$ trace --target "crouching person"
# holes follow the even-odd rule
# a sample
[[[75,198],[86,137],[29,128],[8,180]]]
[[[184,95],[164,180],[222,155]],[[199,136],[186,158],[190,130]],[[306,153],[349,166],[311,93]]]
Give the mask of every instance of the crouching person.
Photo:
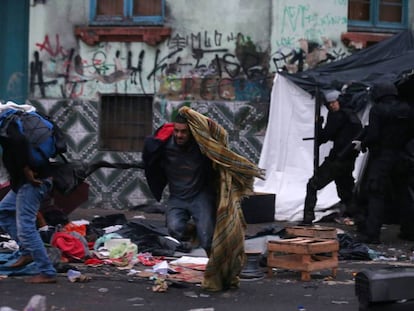
[[[156,198],[160,200],[163,189],[168,183],[169,189],[169,197],[167,202],[166,219],[166,224],[170,235],[181,242],[181,248],[187,248],[189,243],[182,243],[191,238],[189,222],[194,222],[195,230],[200,245],[209,256],[214,231],[216,212],[216,193],[213,183],[213,172],[211,160],[201,153],[200,149],[192,134],[184,116],[178,114],[173,123],[169,123],[160,128],[155,135],[147,139],[143,155],[146,166],[146,173],[148,182]]]
[[[163,189],[168,183],[170,192],[166,214],[167,225],[171,234],[179,238],[185,235],[187,227],[186,223],[191,217],[194,221],[200,245],[205,249],[209,258],[201,287],[210,291],[217,291],[240,287],[239,275],[246,261],[246,256],[244,250],[244,230],[246,225],[240,207],[241,198],[253,192],[253,182],[255,177],[264,179],[265,172],[252,162],[228,148],[228,134],[224,128],[211,119],[183,105],[179,110],[179,114],[173,123],[167,123],[158,130],[155,135],[147,138],[143,152],[143,157],[146,178],[149,186],[156,199],[160,200]]]

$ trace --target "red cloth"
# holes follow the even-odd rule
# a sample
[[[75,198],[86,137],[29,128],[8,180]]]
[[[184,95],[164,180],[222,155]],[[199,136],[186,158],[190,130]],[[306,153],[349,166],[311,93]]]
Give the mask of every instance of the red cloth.
[[[84,264],[87,265],[93,266],[97,266],[101,265],[105,263],[103,260],[96,258],[92,258],[85,260]]]
[[[93,241],[89,241],[88,244],[88,249],[90,250],[94,250],[94,246],[95,242]]]
[[[69,233],[61,232],[56,232],[52,238],[51,245],[52,245],[58,248],[62,251],[62,256],[67,258],[80,259],[84,258],[86,254],[85,250],[85,246],[82,241],[73,235]]]
[[[155,138],[161,140],[161,141],[165,141],[169,139],[173,133],[174,129],[174,123],[165,123],[157,132],[155,135]]]

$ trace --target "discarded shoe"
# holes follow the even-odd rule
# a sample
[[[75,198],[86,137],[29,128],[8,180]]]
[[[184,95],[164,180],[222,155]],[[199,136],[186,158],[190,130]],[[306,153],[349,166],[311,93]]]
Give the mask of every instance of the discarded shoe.
[[[38,274],[25,280],[26,283],[37,284],[55,283],[57,282],[57,278],[54,276],[49,276],[42,274]]]
[[[25,266],[30,263],[33,262],[33,258],[29,255],[21,255],[14,263],[9,266],[11,268],[17,268]]]

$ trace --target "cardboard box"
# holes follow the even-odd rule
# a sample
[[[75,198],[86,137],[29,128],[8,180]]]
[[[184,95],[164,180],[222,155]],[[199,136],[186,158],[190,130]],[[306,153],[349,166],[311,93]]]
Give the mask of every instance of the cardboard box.
[[[241,206],[245,219],[248,224],[274,222],[275,212],[275,203],[276,195],[268,193],[255,193],[248,197],[244,198],[241,202]]]

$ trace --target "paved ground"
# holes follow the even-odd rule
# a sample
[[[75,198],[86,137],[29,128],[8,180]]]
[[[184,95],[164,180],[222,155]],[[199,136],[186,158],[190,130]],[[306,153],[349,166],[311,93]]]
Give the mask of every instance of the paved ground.
[[[16,310],[23,310],[33,295],[41,295],[45,297],[46,307],[31,310],[59,310],[72,311],[101,310],[206,310],[279,310],[283,311],[298,310],[301,305],[306,311],[319,310],[358,310],[359,303],[355,293],[354,275],[363,269],[378,269],[391,266],[403,266],[414,267],[414,263],[409,260],[414,242],[406,242],[397,238],[398,227],[394,225],[386,225],[383,231],[383,245],[369,247],[385,255],[382,261],[340,261],[336,279],[330,278],[331,270],[323,270],[313,273],[311,282],[301,282],[299,273],[286,270],[274,269],[272,277],[265,276],[261,278],[243,280],[240,289],[217,293],[205,292],[197,284],[179,283],[170,283],[166,292],[152,292],[154,281],[147,278],[128,275],[129,270],[120,270],[112,266],[104,266],[93,268],[80,264],[71,264],[72,268],[79,270],[84,275],[91,277],[90,281],[85,283],[69,282],[65,273],[60,274],[57,285],[25,285],[23,276],[0,279],[0,306],[6,306]],[[79,208],[70,215],[71,220],[91,219],[95,216],[102,216],[120,212],[116,210],[88,209]],[[413,302],[377,305],[369,310],[414,310]],[[135,216],[163,220],[163,214],[149,214],[138,211],[121,211],[129,219]],[[288,224],[276,222],[272,223],[249,225],[246,234],[253,234],[270,226],[284,226]],[[334,223],[323,223],[324,226],[334,226],[352,234],[354,229],[351,227]],[[400,261],[391,261],[394,256],[398,257]],[[259,271],[266,271],[263,266]],[[412,287],[412,282],[405,285]]]

